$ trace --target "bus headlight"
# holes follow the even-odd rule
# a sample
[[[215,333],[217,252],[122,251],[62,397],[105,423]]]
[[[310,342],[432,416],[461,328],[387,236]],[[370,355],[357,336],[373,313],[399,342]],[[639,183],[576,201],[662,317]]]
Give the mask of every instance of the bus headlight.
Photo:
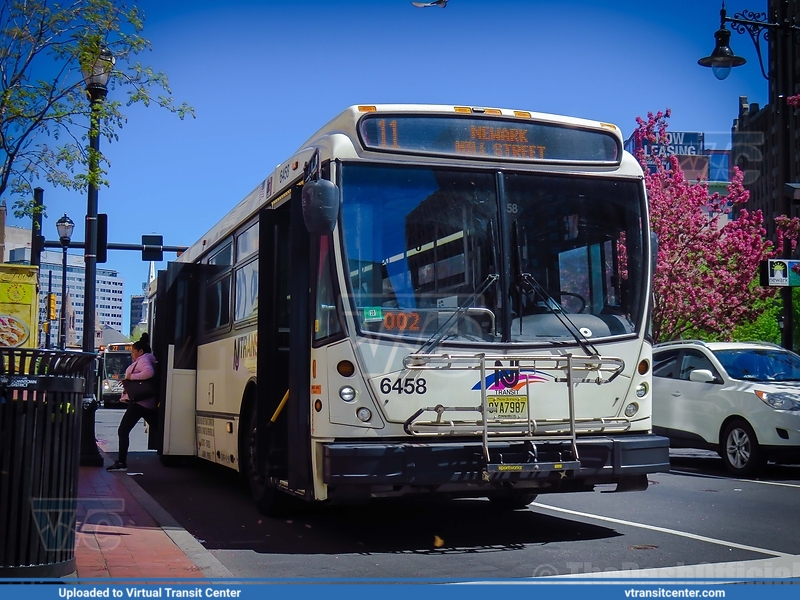
[[[640,406],[636,402],[632,402],[626,406],[624,413],[626,417],[630,418],[634,416],[637,412]]]
[[[352,402],[356,396],[356,392],[354,388],[350,386],[343,386],[339,391],[339,395],[342,400],[346,402]]]
[[[643,382],[638,385],[635,391],[637,398],[642,398],[646,396],[648,391],[648,384]]]
[[[365,407],[360,407],[356,412],[357,418],[363,422],[367,422],[371,420],[372,416],[371,411]]]

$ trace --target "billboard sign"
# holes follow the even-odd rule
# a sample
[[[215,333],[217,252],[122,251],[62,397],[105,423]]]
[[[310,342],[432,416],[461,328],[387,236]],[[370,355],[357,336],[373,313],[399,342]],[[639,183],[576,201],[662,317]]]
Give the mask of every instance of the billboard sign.
[[[644,152],[647,164],[651,172],[655,172],[655,157],[659,157],[664,163],[668,157],[673,155],[690,157],[704,155],[705,151],[704,140],[704,132],[667,132],[665,143],[653,143],[647,140],[641,140],[641,147]],[[637,144],[635,137],[631,136],[626,142],[625,149],[631,153],[635,152]],[[664,166],[669,168],[668,163]]]
[[[37,344],[39,299],[38,294],[38,267],[4,264],[0,266],[0,347],[18,347],[35,348]]]

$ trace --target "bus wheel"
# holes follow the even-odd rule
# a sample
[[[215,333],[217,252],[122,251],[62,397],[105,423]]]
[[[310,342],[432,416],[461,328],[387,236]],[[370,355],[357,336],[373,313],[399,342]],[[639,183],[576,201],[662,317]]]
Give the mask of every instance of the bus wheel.
[[[529,492],[527,493],[508,493],[489,496],[489,499],[493,508],[503,511],[510,511],[525,508],[536,499],[538,494]]]
[[[290,512],[291,497],[275,488],[264,474],[258,470],[257,449],[257,413],[254,406],[251,411],[247,426],[247,436],[243,455],[244,459],[243,472],[255,504],[258,509],[263,515],[273,517],[284,516]]]

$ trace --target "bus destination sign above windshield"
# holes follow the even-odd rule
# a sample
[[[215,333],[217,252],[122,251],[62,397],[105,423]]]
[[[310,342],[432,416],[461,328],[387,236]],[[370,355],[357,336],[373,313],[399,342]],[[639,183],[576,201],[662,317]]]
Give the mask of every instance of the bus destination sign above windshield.
[[[359,123],[359,133],[364,147],[373,150],[403,153],[538,162],[553,162],[619,164],[621,157],[621,149],[617,138],[609,132],[584,129],[551,123],[454,116],[427,116],[370,114],[363,117]]]

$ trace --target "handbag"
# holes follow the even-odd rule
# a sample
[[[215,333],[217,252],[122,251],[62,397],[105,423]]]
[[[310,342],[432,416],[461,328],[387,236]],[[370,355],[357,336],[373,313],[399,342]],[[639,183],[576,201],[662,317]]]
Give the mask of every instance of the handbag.
[[[153,398],[156,396],[156,390],[153,378],[142,380],[122,380],[122,384],[129,399],[133,402],[138,402]]]

